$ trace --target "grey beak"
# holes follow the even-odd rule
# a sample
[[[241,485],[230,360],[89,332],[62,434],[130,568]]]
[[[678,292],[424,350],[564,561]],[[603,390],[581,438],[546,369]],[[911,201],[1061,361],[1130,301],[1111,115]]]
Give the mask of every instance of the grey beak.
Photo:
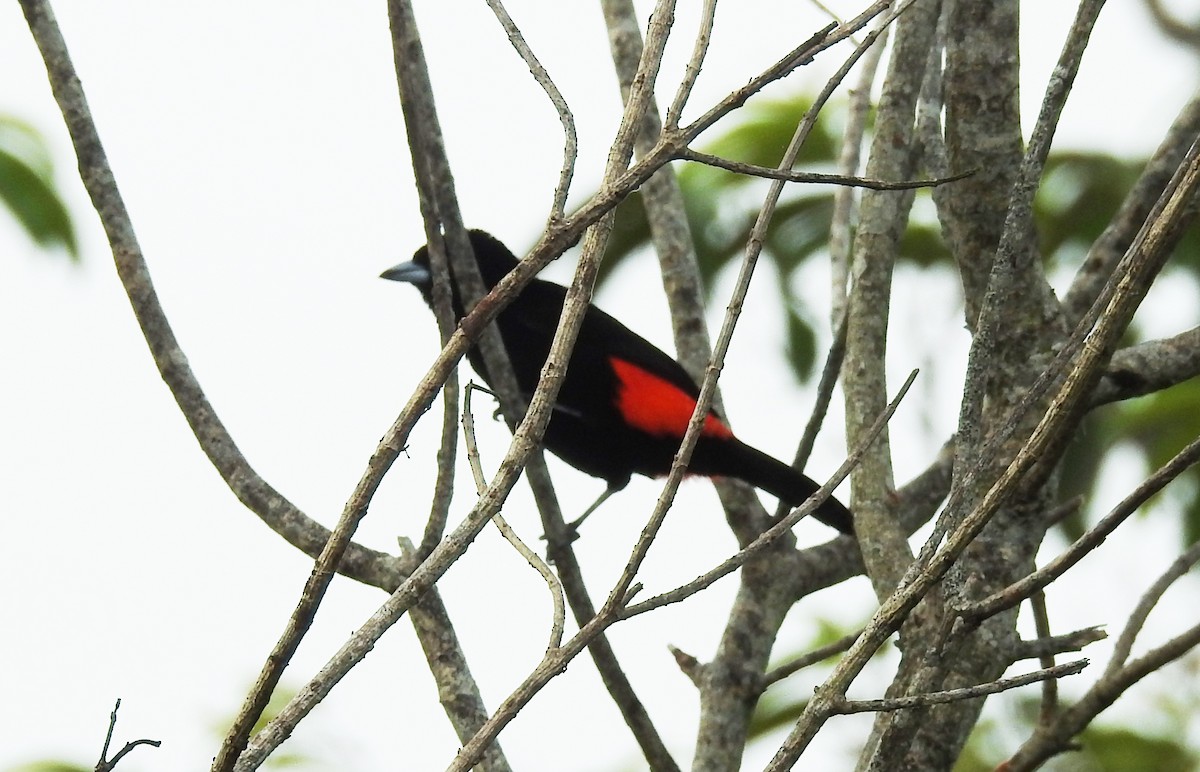
[[[431,285],[432,275],[428,268],[413,261],[408,261],[392,267],[381,273],[380,277],[389,280],[410,283],[419,287]]]

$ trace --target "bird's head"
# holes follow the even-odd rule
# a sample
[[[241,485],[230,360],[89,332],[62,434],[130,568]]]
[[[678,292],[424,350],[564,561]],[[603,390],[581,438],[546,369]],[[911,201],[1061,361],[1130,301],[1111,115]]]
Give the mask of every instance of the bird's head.
[[[489,289],[495,286],[518,263],[517,259],[502,242],[484,231],[476,229],[469,231],[469,239],[485,286]],[[432,282],[432,272],[428,244],[416,250],[412,260],[393,266],[380,274],[381,278],[413,284],[420,291],[427,302],[431,300]],[[455,298],[459,294],[455,286]]]

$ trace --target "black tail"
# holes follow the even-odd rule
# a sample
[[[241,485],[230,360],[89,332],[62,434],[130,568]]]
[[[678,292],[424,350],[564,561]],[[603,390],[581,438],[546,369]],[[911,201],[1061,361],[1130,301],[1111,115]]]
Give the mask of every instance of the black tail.
[[[738,478],[777,497],[789,506],[797,507],[819,489],[820,485],[796,469],[736,439],[723,441],[726,446],[721,454],[722,468],[711,473]],[[854,534],[853,518],[849,510],[831,495],[817,509],[812,515],[819,521],[845,534]]]

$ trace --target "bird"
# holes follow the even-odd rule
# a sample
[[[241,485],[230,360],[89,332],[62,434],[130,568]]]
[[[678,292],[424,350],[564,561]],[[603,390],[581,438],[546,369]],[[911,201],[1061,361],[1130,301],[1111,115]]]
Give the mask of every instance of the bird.
[[[593,304],[588,306],[542,441],[545,448],[567,464],[606,483],[605,493],[571,526],[576,527],[608,497],[626,487],[634,474],[657,478],[668,474],[698,399],[699,387],[685,369],[672,357]],[[737,478],[774,496],[790,506],[798,506],[821,487],[802,472],[739,440],[717,410],[708,410],[687,470],[688,475]],[[565,299],[566,287],[535,278],[495,319],[520,390],[528,400],[535,389],[554,336]],[[516,266],[518,260],[502,242],[483,230],[469,230],[469,238],[484,285],[490,290]],[[416,250],[412,260],[384,270],[380,278],[413,284],[432,309],[432,277],[428,245]],[[815,510],[813,517],[845,534],[854,533],[851,512],[832,496]],[[472,346],[466,354],[473,369],[488,385],[494,385],[478,347]],[[456,321],[465,315],[458,285],[451,281],[452,303]]]

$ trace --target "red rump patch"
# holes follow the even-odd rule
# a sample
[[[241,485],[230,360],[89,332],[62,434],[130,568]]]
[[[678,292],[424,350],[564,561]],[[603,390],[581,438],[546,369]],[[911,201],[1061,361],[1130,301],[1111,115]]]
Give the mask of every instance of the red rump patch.
[[[632,363],[614,356],[609,359],[619,383],[615,404],[626,423],[635,428],[653,435],[682,439],[697,402],[692,396],[676,385]],[[734,433],[720,419],[710,412],[705,418],[701,431],[702,436],[721,438],[732,438]]]

